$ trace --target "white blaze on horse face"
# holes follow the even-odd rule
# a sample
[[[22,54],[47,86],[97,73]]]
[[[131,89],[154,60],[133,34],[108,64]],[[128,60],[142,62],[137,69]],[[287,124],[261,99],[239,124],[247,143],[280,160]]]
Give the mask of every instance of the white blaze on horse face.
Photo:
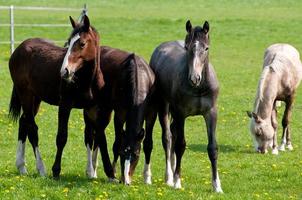
[[[150,164],[145,163],[144,168],[144,174],[143,172],[144,176],[144,179],[146,184],[152,184],[151,177],[152,176],[151,169],[151,164],[149,163]]]
[[[73,47],[75,42],[80,39],[80,35],[78,34],[75,35],[75,36],[71,38],[69,46],[66,54],[64,58],[60,72],[62,77],[63,75],[64,77],[65,71],[65,69],[68,68],[69,63],[68,59],[71,53],[71,51]]]
[[[125,180],[125,185],[130,185],[131,184],[131,180],[129,175],[130,169],[130,158],[129,160],[125,160],[124,176]]]
[[[27,171],[25,165],[25,141],[23,144],[21,140],[19,140],[18,143],[17,151],[16,156],[16,166],[18,169],[21,175],[27,174]]]
[[[41,176],[45,176],[47,175],[46,172],[44,164],[38,147],[36,147],[35,150],[36,162],[36,166],[37,170]]]
[[[200,45],[199,41],[196,41],[195,44],[195,50],[193,54],[194,54],[193,61],[193,63],[189,71],[189,77],[191,81],[194,85],[199,85],[200,82],[202,78],[202,72],[204,64],[202,64],[199,51],[200,51]]]

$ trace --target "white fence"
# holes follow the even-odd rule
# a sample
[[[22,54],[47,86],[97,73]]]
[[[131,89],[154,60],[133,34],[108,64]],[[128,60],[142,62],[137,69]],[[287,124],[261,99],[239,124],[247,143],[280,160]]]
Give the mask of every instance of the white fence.
[[[12,6],[14,5],[8,6],[0,6],[0,10],[9,10],[9,23],[6,23],[0,24],[0,30],[2,26],[3,27],[10,27],[10,40],[8,41],[3,40],[5,39],[0,39],[0,44],[10,44],[10,48],[11,54],[14,50],[14,44],[16,43],[20,43],[20,41],[15,41],[14,37],[15,33],[15,27],[70,27],[70,24],[23,24],[15,23],[14,20],[14,10],[27,10],[38,11],[36,10],[42,11],[46,10],[44,11],[69,12],[81,12],[80,17],[79,15],[78,21],[81,21],[83,16],[87,14],[87,10],[86,3],[82,9],[70,8],[64,8],[44,7],[32,7]],[[53,41],[56,42],[66,42],[64,41]]]

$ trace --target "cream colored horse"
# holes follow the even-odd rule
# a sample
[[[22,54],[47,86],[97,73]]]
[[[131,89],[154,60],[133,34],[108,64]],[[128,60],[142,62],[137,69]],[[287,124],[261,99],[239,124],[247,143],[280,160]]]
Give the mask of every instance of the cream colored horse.
[[[248,115],[251,119],[250,130],[255,142],[255,147],[258,152],[266,153],[268,148],[272,148],[272,154],[278,154],[277,141],[277,118],[276,101],[285,101],[285,109],[282,121],[283,131],[282,138],[282,142],[279,150],[285,151],[285,144],[289,150],[293,149],[291,141],[289,126],[289,120],[296,90],[300,82],[302,75],[302,66],[299,53],[294,47],[288,44],[273,44],[265,50],[263,70],[258,86],[253,112],[248,112]]]

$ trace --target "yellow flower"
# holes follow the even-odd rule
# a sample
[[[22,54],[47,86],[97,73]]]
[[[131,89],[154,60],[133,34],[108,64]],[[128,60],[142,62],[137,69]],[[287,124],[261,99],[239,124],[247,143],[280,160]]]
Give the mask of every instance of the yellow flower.
[[[63,191],[63,193],[66,193],[70,190],[68,188],[64,188]]]
[[[162,192],[157,192],[157,195],[162,196],[163,195]]]

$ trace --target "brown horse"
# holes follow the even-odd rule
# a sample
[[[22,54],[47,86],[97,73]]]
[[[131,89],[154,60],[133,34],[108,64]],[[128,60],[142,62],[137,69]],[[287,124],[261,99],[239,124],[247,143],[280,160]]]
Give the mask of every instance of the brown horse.
[[[84,116],[86,126],[85,131],[85,142],[87,149],[88,160],[87,173],[96,178],[97,158],[97,150],[98,145],[93,145],[94,141],[92,135],[94,131],[94,126],[89,119],[93,119],[93,116],[97,116],[96,112],[99,110],[100,116],[103,119],[102,124],[104,130],[110,121],[111,113],[114,109],[115,141],[113,147],[114,158],[113,165],[114,170],[119,155],[121,155],[121,168],[122,180],[126,184],[130,184],[133,173],[139,157],[141,146],[141,142],[144,137],[143,123],[146,106],[153,89],[154,77],[154,73],[146,62],[140,57],[125,51],[109,47],[101,46],[101,63],[104,79],[106,83],[104,87],[99,93],[100,97],[98,101],[98,106],[88,112],[85,109]],[[93,158],[91,151],[92,147],[94,149]],[[126,123],[125,130],[123,128]]]
[[[43,39],[36,38],[26,40],[18,46],[12,55],[9,61],[9,67],[14,86],[11,97],[9,113],[12,119],[19,120],[18,146],[17,150],[16,165],[21,174],[26,174],[27,172],[25,165],[25,143],[27,136],[32,145],[36,159],[36,165],[38,172],[43,176],[47,174],[38,148],[38,128],[34,120],[39,108],[40,102],[43,101],[52,105],[59,105],[58,119],[59,118],[58,132],[56,141],[57,147],[56,159],[52,169],[54,177],[59,177],[61,166],[61,160],[63,149],[67,141],[67,125],[70,112],[72,108],[89,108],[93,105],[96,94],[104,85],[103,75],[100,69],[100,59],[99,36],[97,32],[90,24],[88,16],[84,16],[83,23],[77,24],[70,16],[70,19],[73,29],[68,49],[59,47],[50,42]],[[105,169],[107,176],[114,177],[113,172],[111,167]],[[97,132],[98,141],[103,139],[101,133]],[[108,157],[107,162],[111,163]],[[20,116],[22,107],[22,115]]]

